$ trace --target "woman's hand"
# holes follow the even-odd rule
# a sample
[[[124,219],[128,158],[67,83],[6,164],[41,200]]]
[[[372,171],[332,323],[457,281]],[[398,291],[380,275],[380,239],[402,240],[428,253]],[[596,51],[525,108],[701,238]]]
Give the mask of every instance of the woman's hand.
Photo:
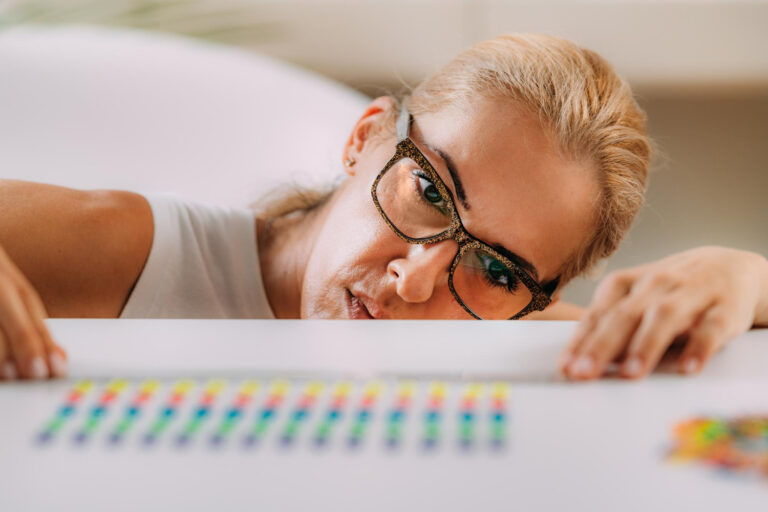
[[[0,245],[0,379],[12,380],[18,377],[36,379],[46,378],[50,376],[64,376],[66,372],[66,353],[52,339],[43,320],[47,315],[43,304],[38,294]]]
[[[560,361],[560,369],[568,378],[581,380],[601,377],[611,361],[620,362],[620,375],[630,378],[642,377],[655,368],[666,351],[675,340],[683,349],[676,363],[680,373],[695,373],[728,341],[754,325],[768,325],[768,260],[759,254],[719,247],[703,247],[672,255],[659,261],[633,268],[614,272],[601,282]]]

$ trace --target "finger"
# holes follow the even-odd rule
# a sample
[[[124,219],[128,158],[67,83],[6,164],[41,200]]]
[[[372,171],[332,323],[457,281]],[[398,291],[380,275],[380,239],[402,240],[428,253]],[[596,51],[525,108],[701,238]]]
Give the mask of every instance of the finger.
[[[6,339],[1,329],[0,332],[0,378],[4,380],[14,380],[17,376],[16,368],[13,363]]]
[[[608,311],[594,329],[583,341],[573,355],[573,360],[566,370],[569,377],[573,379],[591,379],[602,375],[606,365],[620,354],[628,344],[629,340],[641,321],[643,308],[639,299],[631,300],[627,298],[614,308]]]
[[[0,322],[9,348],[21,376],[27,378],[44,378],[48,376],[48,369],[44,359],[44,352],[43,343],[15,286],[8,285],[0,287]]]
[[[689,330],[712,302],[710,295],[694,289],[679,289],[651,305],[643,316],[637,330],[629,343],[626,357],[621,366],[621,372],[624,377],[631,378],[637,378],[645,375],[655,368],[665,351],[671,344],[675,338]]]
[[[579,352],[581,346],[585,340],[595,329],[599,323],[601,318],[609,308],[622,298],[626,296],[630,291],[635,279],[636,271],[621,271],[609,274],[600,284],[596,290],[593,299],[583,317],[577,326],[568,344],[561,355],[558,365],[561,373],[567,373],[567,368],[573,361],[575,354]]]
[[[724,346],[727,341],[736,335],[729,328],[728,315],[721,306],[716,306],[709,309],[702,317],[697,326],[691,330],[688,343],[678,360],[678,371],[688,374],[700,371],[713,355]]]
[[[0,276],[12,283],[18,285],[20,285],[27,282],[25,277],[4,250],[2,246],[0,246]]]
[[[574,354],[578,352],[583,341],[587,334],[593,330],[599,321],[599,314],[595,311],[588,310],[577,325],[567,345],[563,350],[560,356],[557,364],[559,373],[567,374],[567,368],[573,360]]]
[[[51,375],[57,377],[64,377],[67,373],[67,359],[66,352],[58,345],[54,342],[44,321],[48,316],[42,301],[36,291],[30,287],[25,287],[21,296],[27,308],[31,313],[31,319],[39,336],[43,343],[43,347],[47,356],[47,363]]]
[[[54,342],[44,322],[48,315],[38,293],[29,283],[26,278],[13,263],[0,246],[0,265],[5,275],[16,285],[24,305],[30,313],[30,318],[39,337],[42,341],[45,355],[44,361],[51,375],[64,377],[67,373],[67,361],[66,352]]]
[[[685,332],[675,338],[663,353],[654,371],[664,369],[668,373],[676,369],[681,355],[686,347],[689,340],[689,333]]]
[[[589,379],[601,376],[605,371],[607,364],[617,358],[625,352],[649,304],[665,294],[673,284],[664,273],[656,272],[633,281],[629,279],[623,281],[625,285],[629,283],[631,287],[627,295],[617,300],[618,294],[610,297],[607,293],[604,298],[607,309],[594,329],[585,337],[575,353],[572,363],[566,370],[569,377],[575,379]]]
[[[15,356],[11,344],[9,337],[4,331],[2,327],[5,322],[0,317],[0,375],[6,380],[11,380],[18,377],[18,360],[14,363]],[[0,245],[0,279],[5,279],[11,284],[0,291],[9,294],[13,294],[15,289],[14,286],[25,284],[25,278],[16,267],[10,259],[4,249]],[[0,304],[3,304],[2,299],[3,293],[0,293]],[[6,313],[3,307],[0,307],[0,313]]]

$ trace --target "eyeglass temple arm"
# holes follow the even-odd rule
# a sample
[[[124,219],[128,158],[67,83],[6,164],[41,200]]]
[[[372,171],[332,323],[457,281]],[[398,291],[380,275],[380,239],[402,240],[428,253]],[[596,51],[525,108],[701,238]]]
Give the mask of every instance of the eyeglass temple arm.
[[[404,104],[401,108],[400,114],[396,123],[397,137],[398,143],[403,140],[408,136],[409,132],[410,124],[411,120],[411,116]]]

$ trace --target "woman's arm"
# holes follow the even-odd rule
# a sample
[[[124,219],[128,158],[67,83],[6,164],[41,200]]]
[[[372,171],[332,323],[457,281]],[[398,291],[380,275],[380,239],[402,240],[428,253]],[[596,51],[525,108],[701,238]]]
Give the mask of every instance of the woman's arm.
[[[141,196],[130,192],[102,190],[84,191],[49,185],[18,181],[0,180],[0,245],[38,293],[50,317],[117,317],[143,268],[151,247],[153,232],[153,222],[149,203]]]
[[[0,180],[0,371],[8,378],[14,373],[26,377],[42,377],[55,369],[49,357],[56,353],[62,358],[65,354],[51,339],[42,319],[47,316],[62,317],[118,317],[148,257],[153,235],[153,222],[150,207],[143,197],[133,193],[116,191],[82,191],[48,185],[18,181]]]

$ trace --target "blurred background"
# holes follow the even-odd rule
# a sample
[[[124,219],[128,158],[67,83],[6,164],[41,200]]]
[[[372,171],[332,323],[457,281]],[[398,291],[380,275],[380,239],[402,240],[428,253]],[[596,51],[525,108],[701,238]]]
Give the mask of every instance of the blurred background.
[[[606,0],[483,1],[427,0],[390,1],[372,0],[284,0],[50,1],[0,1],[0,44],[3,32],[31,24],[62,27],[74,24],[138,29],[175,34],[276,58],[335,80],[369,97],[412,86],[471,44],[505,32],[541,32],[564,36],[605,56],[631,84],[650,121],[650,131],[660,150],[654,163],[646,205],[621,249],[592,277],[573,282],[564,298],[583,305],[588,303],[600,272],[647,262],[681,250],[705,244],[725,245],[768,254],[768,1],[680,0],[676,1]],[[0,93],[4,72],[0,67]],[[9,170],[0,168],[0,177]]]

